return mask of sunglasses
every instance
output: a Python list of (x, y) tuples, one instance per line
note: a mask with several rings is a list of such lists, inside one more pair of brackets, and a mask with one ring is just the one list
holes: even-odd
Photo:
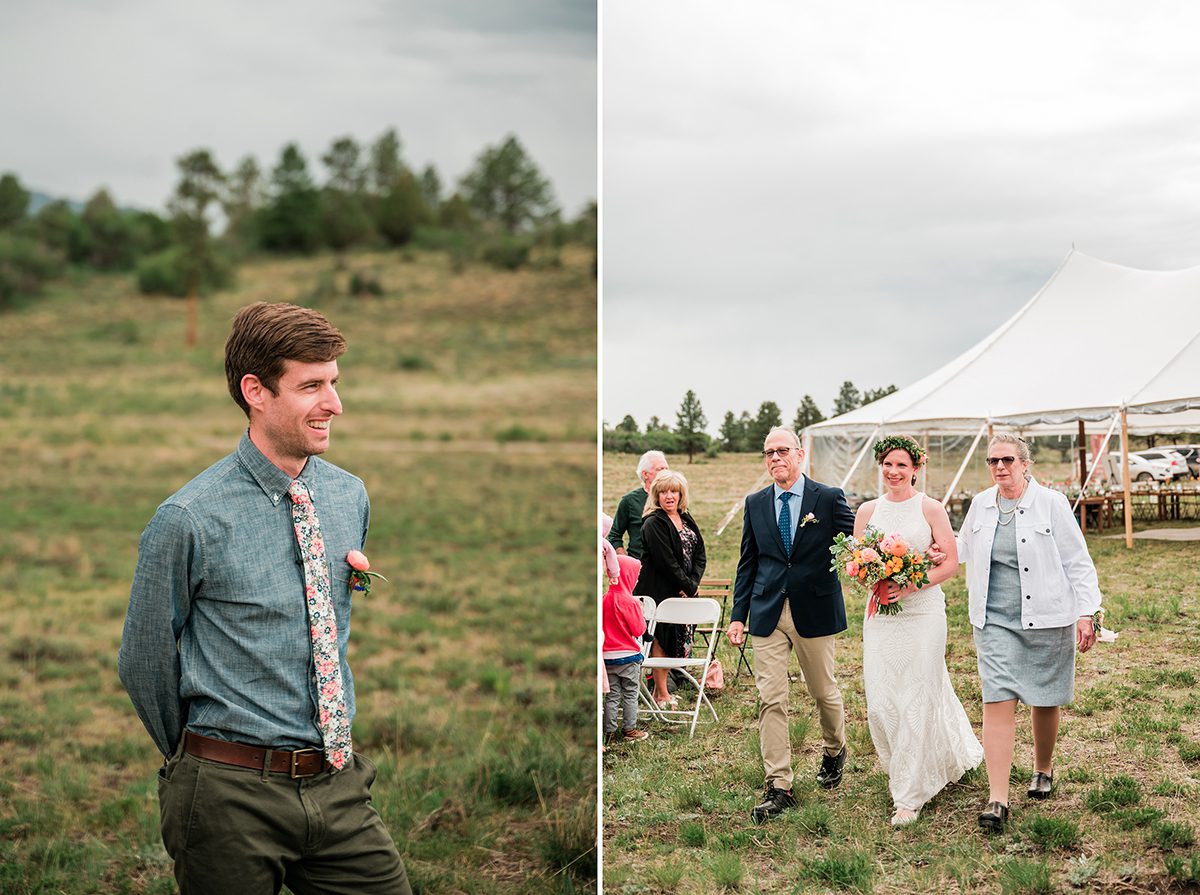
[(776, 455), (782, 457), (786, 457), (790, 452), (793, 449), (789, 447), (782, 447), (782, 448), (762, 450), (763, 457), (768, 459)]
[(1006, 466), (1011, 466), (1016, 462), (1017, 458), (1010, 456), (1006, 456), (1004, 457), (990, 457), (986, 458), (987, 464), (991, 467), (995, 467), (1000, 464), (1004, 464)]

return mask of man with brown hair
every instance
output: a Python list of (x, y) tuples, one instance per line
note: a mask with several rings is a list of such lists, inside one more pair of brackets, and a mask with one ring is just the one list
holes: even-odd
[(346, 554), (364, 547), (369, 518), (369, 500), (360, 479), (316, 457), (329, 447), (331, 421), (341, 414), (337, 360), (347, 348), (343, 335), (316, 311), (287, 304), (256, 303), (237, 313), (226, 346), (225, 366), (230, 393), (250, 422), (235, 452), (206, 470), (161, 504), (142, 536), (119, 658), (119, 674), (145, 727), (166, 760), (158, 775), (162, 834), (182, 893), (277, 893), (285, 883), (294, 893), (410, 893), (407, 877), (395, 845), (369, 800), (376, 767), (353, 748), (354, 685), (347, 659), (352, 580)]

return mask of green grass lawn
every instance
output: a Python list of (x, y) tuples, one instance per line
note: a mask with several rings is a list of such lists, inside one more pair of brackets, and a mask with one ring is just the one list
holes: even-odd
[[(915, 826), (893, 830), (887, 781), (870, 744), (862, 684), (861, 593), (846, 592), (850, 627), (838, 640), (838, 670), (846, 707), (849, 754), (845, 779), (836, 791), (821, 790), (813, 780), (820, 753), (819, 724), (803, 683), (793, 683), (791, 724), (798, 808), (763, 826), (752, 825), (748, 812), (763, 790), (754, 685), (745, 673), (734, 679), (732, 648), (720, 648), (728, 688), (713, 699), (721, 721), (699, 726), (694, 740), (677, 728), (651, 722), (651, 740), (610, 748), (603, 761), (603, 883), (605, 893), (827, 892), (948, 893), (1138, 892), (1195, 891), (1200, 883), (1200, 707), (1200, 542), (1135, 541), (1134, 545), (1088, 536), (1117, 643), (1100, 645), (1078, 660), (1075, 703), (1065, 709), (1056, 756), (1054, 797), (1038, 804), (1024, 797), (1033, 762), (1027, 710), (1020, 709), (1009, 828), (990, 840), (978, 833), (975, 819), (988, 794), (982, 766), (934, 797)], [(721, 536), (713, 536), (718, 522), (757, 480), (763, 461), (754, 455), (727, 455), (693, 464), (671, 457), (689, 479), (694, 513), (706, 537), (710, 577), (734, 577), (741, 531), (740, 511)], [(962, 573), (948, 584), (948, 670), (978, 735), (981, 731), (981, 704)], [(604, 456), (603, 505), (611, 513), (619, 496), (634, 486), (635, 456), (608, 454)]]
[[(0, 450), (0, 767), (0, 893), (171, 892), (175, 883), (159, 838), (155, 772), (160, 760), (116, 678), (116, 655), (140, 533), (160, 501), (235, 446), (246, 421), (224, 389), (223, 342), (236, 309), (256, 299), (313, 304), (346, 333), (350, 348), (340, 363), (345, 414), (337, 422), (327, 459), (363, 477), (372, 497), (372, 527), (367, 549), (374, 566), (391, 580), (356, 602), (351, 643), (358, 698), (355, 743), (381, 767), (374, 800), (398, 844), (417, 892), (585, 892), (595, 889), (594, 576), (596, 300), (590, 253), (564, 251), (562, 267), (505, 274), (474, 266), (455, 274), (445, 256), (424, 253), (354, 254), (340, 268), (331, 257), (250, 263), (240, 273), (238, 286), (202, 303), (199, 347), (184, 348), (184, 303), (138, 295), (125, 275), (56, 284), (44, 297), (0, 316)], [(370, 271), (385, 287), (382, 297), (349, 298), (345, 286), (354, 270)]]

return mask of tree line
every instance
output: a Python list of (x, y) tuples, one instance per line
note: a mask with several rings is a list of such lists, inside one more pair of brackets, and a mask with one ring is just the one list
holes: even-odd
[[(759, 450), (769, 431), (774, 427), (783, 425), (782, 411), (775, 401), (763, 401), (753, 416), (746, 410), (739, 415), (727, 410), (715, 438), (705, 431), (708, 422), (699, 400), (693, 391), (688, 389), (677, 411), (674, 429), (656, 416), (651, 417), (644, 430), (640, 430), (636, 420), (628, 414), (613, 428), (603, 427), (603, 450), (630, 453), (641, 453), (647, 450), (661, 450), (667, 453), (686, 453), (690, 463), (698, 453), (715, 458), (720, 452), (743, 452)], [(895, 385), (861, 391), (850, 381), (844, 381), (833, 405), (833, 416), (840, 416), (896, 391)], [(810, 394), (805, 394), (790, 424), (797, 432), (826, 419)]]
[(571, 240), (595, 245), (596, 209), (594, 202), (573, 221), (564, 221), (550, 184), (515, 135), (483, 150), (451, 191), (433, 164), (418, 171), (404, 161), (400, 137), (393, 127), (366, 146), (349, 136), (336, 139), (319, 158), (325, 174), (320, 183), (297, 143), (288, 143), (268, 173), (251, 154), (225, 171), (209, 149), (195, 149), (176, 160), (179, 180), (167, 204), (167, 214), (121, 208), (107, 189), (98, 189), (79, 210), (64, 200), (52, 201), (30, 214), (31, 194), (11, 171), (0, 177), (0, 309), (21, 295), (36, 295), (43, 282), (72, 268), (102, 271), (133, 271), (143, 293), (182, 296), (229, 286), (237, 263), (250, 254), (308, 255), (325, 249), (340, 253), (354, 248), (416, 246), (449, 252), (457, 265), (477, 258), (500, 268), (514, 269), (529, 263), (531, 251), (540, 245), (552, 252)]

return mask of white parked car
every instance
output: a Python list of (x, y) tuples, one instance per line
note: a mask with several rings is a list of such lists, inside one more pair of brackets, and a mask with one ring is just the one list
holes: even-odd
[(1160, 460), (1166, 461), (1170, 466), (1174, 479), (1191, 478), (1186, 456), (1179, 452), (1168, 448), (1154, 448), (1131, 453), (1131, 458), (1137, 456), (1153, 461)]
[(1166, 445), (1153, 450), (1173, 450), (1183, 455), (1187, 462), (1190, 471), (1193, 477), (1200, 478), (1200, 445)]
[[(1140, 482), (1149, 482), (1153, 481), (1166, 482), (1172, 481), (1175, 476), (1170, 463), (1165, 460), (1148, 459), (1132, 451), (1129, 456), (1131, 481)], [(1108, 457), (1108, 464), (1110, 477), (1113, 484), (1120, 485), (1122, 481), (1123, 462), (1121, 452), (1109, 452)]]

